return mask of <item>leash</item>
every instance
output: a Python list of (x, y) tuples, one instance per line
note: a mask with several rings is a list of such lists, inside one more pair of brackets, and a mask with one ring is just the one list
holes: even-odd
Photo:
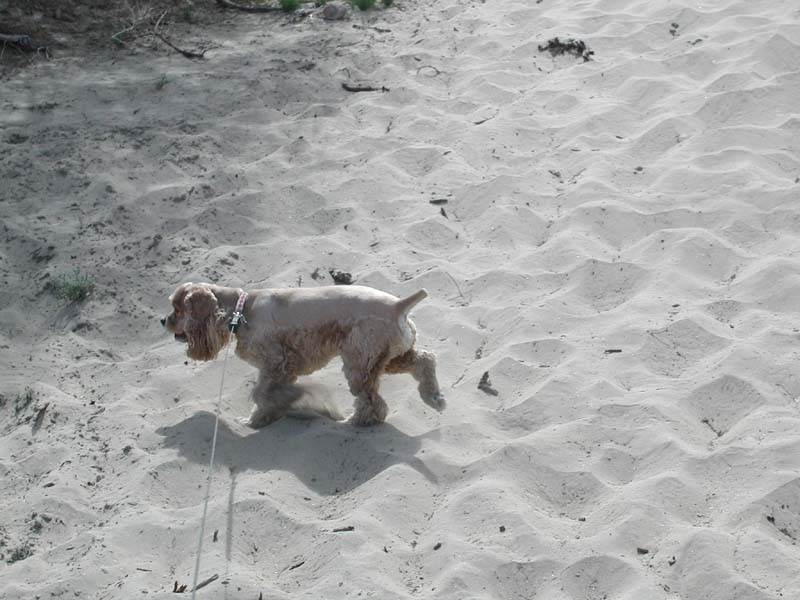
[[(226, 345), (218, 397), (210, 458), (206, 491), (203, 508), (195, 567), (193, 578), (191, 599), (195, 600), (204, 538), (208, 506), (212, 481), (221, 409), (222, 394), (230, 345), (230, 341)], [(235, 334), (240, 323), (246, 323), (243, 313), (244, 305), (248, 294), (242, 291), (239, 296), (229, 327), (231, 334)]]

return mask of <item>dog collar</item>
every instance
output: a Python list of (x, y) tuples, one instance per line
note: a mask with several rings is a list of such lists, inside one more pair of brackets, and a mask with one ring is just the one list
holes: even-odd
[(238, 298), (230, 324), (230, 331), (235, 334), (240, 322), (246, 324), (247, 322), (243, 314), (245, 303), (248, 296), (247, 292), (241, 291)]

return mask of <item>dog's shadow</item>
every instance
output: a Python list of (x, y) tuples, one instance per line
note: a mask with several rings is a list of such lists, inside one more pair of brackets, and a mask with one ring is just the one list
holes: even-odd
[[(353, 490), (395, 464), (407, 464), (432, 483), (436, 483), (437, 477), (417, 455), (425, 438), (438, 433), (432, 432), (415, 437), (406, 434), (389, 424), (362, 429), (358, 429), (347, 423), (318, 419), (308, 420), (286, 417), (263, 429), (246, 431), (243, 426), (232, 429), (220, 418), (215, 460), (215, 465), (229, 468), (238, 472), (249, 470), (264, 472), (281, 471), (292, 473), (310, 489), (321, 495), (332, 495)], [(155, 431), (164, 437), (164, 446), (177, 450), (180, 456), (194, 463), (208, 465), (215, 418), (213, 414), (203, 410), (174, 425), (159, 428)]]

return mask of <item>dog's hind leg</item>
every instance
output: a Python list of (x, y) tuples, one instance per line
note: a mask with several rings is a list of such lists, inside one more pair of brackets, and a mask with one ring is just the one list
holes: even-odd
[(356, 426), (368, 426), (384, 422), (388, 414), (388, 406), (379, 393), (379, 379), (386, 361), (384, 353), (372, 358), (365, 357), (357, 351), (350, 352), (342, 351), (343, 368), (351, 393), (355, 396), (354, 413), (350, 418), (350, 422)]
[(436, 374), (436, 359), (433, 353), (413, 348), (401, 355), (395, 357), (385, 365), (384, 372), (389, 374), (408, 373), (412, 375), (418, 383), (418, 391), (422, 400), (428, 405), (438, 411), (444, 410), (446, 404), (444, 396), (440, 389)]

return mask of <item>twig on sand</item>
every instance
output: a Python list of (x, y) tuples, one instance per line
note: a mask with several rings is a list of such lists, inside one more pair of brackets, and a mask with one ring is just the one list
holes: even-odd
[(459, 295), (463, 301), (468, 303), (467, 299), (464, 295), (460, 287), (460, 286), (456, 280), (449, 272), (445, 271), (443, 271), (450, 279), (453, 283), (455, 286), (457, 290)]
[(152, 34), (159, 39), (165, 44), (185, 57), (190, 59), (199, 58), (204, 58), (204, 55), (207, 49), (197, 52), (190, 50), (183, 49), (179, 47), (174, 44), (167, 38), (162, 34), (156, 31), (153, 31)]
[(202, 581), (195, 586), (194, 591), (196, 591), (208, 585), (219, 578), (219, 574), (214, 574), (214, 575)]
[(243, 4), (229, 0), (217, 0), (217, 3), (224, 8), (229, 8), (247, 12), (273, 12), (282, 10), (280, 7), (248, 4)]
[(0, 42), (14, 44), (23, 48), (28, 49), (32, 49), (33, 47), (32, 38), (27, 35), (0, 34)]
[(379, 88), (369, 85), (355, 85), (344, 82), (342, 84), (343, 89), (350, 92), (371, 92), (375, 91), (388, 92), (391, 91), (383, 85)]
[[(119, 31), (111, 36), (112, 41), (121, 46), (124, 46), (124, 40), (120, 37), (126, 34), (134, 31), (141, 25), (150, 21), (153, 11), (152, 6), (139, 7), (138, 4), (136, 7), (130, 6), (130, 25)], [(157, 21), (160, 22), (166, 14), (166, 10)]]
[(114, 42), (121, 46), (124, 42), (118, 37), (129, 32), (136, 28), (137, 24), (134, 23), (129, 26), (112, 35), (111, 38)]
[[(189, 59), (203, 58), (207, 48), (197, 51), (184, 49), (176, 45), (165, 35), (159, 31), (160, 26), (165, 17), (169, 14), (169, 11), (163, 11), (153, 25), (152, 28), (141, 33), (139, 37), (152, 36), (157, 38), (166, 45)], [(125, 45), (121, 36), (134, 31), (141, 25), (149, 20), (151, 12), (149, 10), (141, 15), (135, 15), (130, 25), (111, 36), (111, 40), (120, 45)]]
[(31, 37), (27, 35), (4, 34), (0, 33), (0, 45), (1, 43), (4, 49), (6, 45), (10, 45), (20, 50), (31, 52), (42, 53), (48, 58), (49, 58), (48, 46), (35, 46)]
[(151, 34), (159, 39), (168, 46), (181, 54), (185, 57), (190, 59), (199, 58), (204, 58), (204, 55), (207, 49), (203, 49), (202, 51), (198, 52), (182, 49), (171, 42), (168, 38), (158, 31), (160, 24), (167, 12), (166, 10), (159, 18), (155, 24), (151, 33)]
[(354, 526), (346, 526), (344, 527), (336, 528), (331, 531), (334, 533), (347, 532), (351, 532), (355, 530)]
[(357, 29), (366, 30), (370, 30), (368, 29), (374, 30), (380, 33), (389, 33), (393, 30), (374, 26), (366, 26), (355, 24), (353, 24), (353, 28)]

